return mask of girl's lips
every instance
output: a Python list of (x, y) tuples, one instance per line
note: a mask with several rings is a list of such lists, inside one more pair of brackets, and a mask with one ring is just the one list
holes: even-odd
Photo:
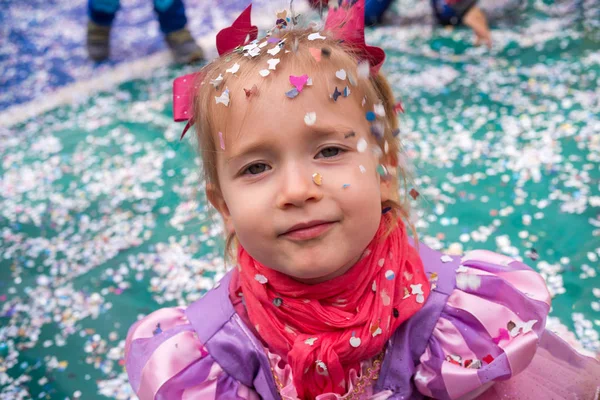
[(289, 239), (296, 240), (308, 240), (316, 238), (321, 235), (327, 231), (332, 227), (335, 222), (327, 222), (312, 226), (298, 229), (287, 232), (283, 236)]

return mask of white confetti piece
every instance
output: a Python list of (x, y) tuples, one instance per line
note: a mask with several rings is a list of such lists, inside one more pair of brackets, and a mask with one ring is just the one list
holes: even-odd
[(314, 337), (313, 338), (309, 338), (304, 341), (304, 343), (308, 345), (313, 346), (314, 342), (318, 340), (318, 338)]
[(280, 52), (281, 48), (280, 46), (276, 45), (276, 46), (268, 50), (267, 51), (268, 54), (272, 56), (274, 56), (278, 54)]
[(347, 76), (346, 71), (344, 69), (340, 69), (335, 72), (335, 76), (339, 79), (343, 81), (346, 80)]
[(363, 138), (362, 138), (358, 141), (357, 146), (357, 148), (358, 152), (362, 153), (365, 152), (368, 146), (368, 145), (367, 141)]
[(304, 117), (304, 121), (307, 126), (311, 126), (315, 124), (316, 122), (316, 112), (307, 112)]
[(269, 70), (275, 70), (277, 65), (280, 61), (280, 59), (276, 58), (271, 58), (273, 59), (269, 59), (267, 62), (269, 66)]
[(266, 69), (262, 69), (264, 70), (260, 70), (259, 73), (262, 77), (265, 77), (269, 75), (270, 73), (270, 71)]
[(452, 257), (451, 257), (448, 255), (442, 255), (441, 258), (440, 258), (443, 263), (447, 263), (452, 261)]
[(222, 96), (215, 96), (216, 105), (220, 103), (228, 107), (230, 99), (229, 98), (229, 90), (230, 89), (226, 88), (225, 89), (221, 95)]
[(308, 36), (308, 40), (310, 41), (319, 40), (317, 39), (322, 40), (326, 39), (326, 37), (321, 35), (319, 32), (316, 32), (309, 35)]
[(225, 71), (228, 73), (234, 74), (238, 72), (240, 68), (240, 65), (237, 63), (236, 63), (228, 69)]
[(255, 280), (259, 282), (261, 284), (265, 284), (269, 281), (268, 280), (264, 275), (260, 274), (256, 274), (255, 276)]

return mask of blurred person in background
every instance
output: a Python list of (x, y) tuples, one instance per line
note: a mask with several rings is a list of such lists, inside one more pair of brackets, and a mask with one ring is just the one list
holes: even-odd
[[(164, 35), (166, 42), (172, 53), (176, 63), (189, 63), (203, 59), (203, 52), (186, 27), (187, 21), (183, 0), (153, 0), (155, 11), (158, 17), (160, 28)], [(87, 30), (87, 49), (89, 57), (93, 60), (99, 62), (108, 59), (110, 55), (110, 32), (112, 24), (120, 6), (120, 0), (88, 0), (88, 10), (89, 20)]]

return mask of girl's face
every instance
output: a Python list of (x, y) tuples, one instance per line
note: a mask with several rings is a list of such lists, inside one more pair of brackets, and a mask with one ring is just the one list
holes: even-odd
[[(252, 257), (262, 264), (306, 283), (318, 283), (341, 275), (357, 262), (377, 231), (381, 217), (381, 203), (389, 198), (390, 185), (381, 179), (376, 169), (380, 161), (372, 151), (358, 152), (357, 143), (362, 137), (372, 146), (377, 146), (365, 116), (367, 110), (361, 106), (362, 97), (356, 92), (345, 98), (340, 95), (336, 102), (329, 98), (336, 85), (341, 92), (348, 81), (342, 82), (331, 73), (331, 78), (321, 79), (312, 86), (308, 86), (294, 99), (287, 98), (285, 93), (292, 88), (288, 80), (289, 75), (302, 75), (281, 65), (273, 75), (244, 82), (244, 88), (250, 88), (261, 79), (267, 79), (258, 94), (247, 98), (240, 85), (230, 86), (231, 101), (222, 142), (225, 149), (220, 148), (221, 139), (215, 135), (217, 146), (217, 168), (220, 191), (207, 187), (208, 199), (222, 213), (228, 232), (235, 232), (240, 243)], [(315, 111), (316, 121), (311, 127), (304, 122), (305, 114)]]

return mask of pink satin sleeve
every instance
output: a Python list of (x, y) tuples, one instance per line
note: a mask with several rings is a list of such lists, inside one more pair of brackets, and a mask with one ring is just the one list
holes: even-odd
[(414, 376), (415, 385), (422, 394), (438, 399), (471, 399), (483, 394), (497, 382), (509, 380), (526, 369), (535, 356), (550, 307), (550, 296), (542, 277), (526, 265), (502, 255), (480, 250), (465, 255), (457, 271), (455, 288), (451, 293), (431, 336), (426, 351), (421, 357)]
[(130, 329), (126, 338), (125, 353), (126, 368), (131, 386), (140, 400), (169, 399), (167, 400), (192, 399), (210, 400), (220, 398), (243, 399), (259, 399), (254, 390), (247, 387), (230, 377), (210, 355), (200, 341), (184, 313), (184, 308), (165, 308), (156, 311), (137, 322)]

